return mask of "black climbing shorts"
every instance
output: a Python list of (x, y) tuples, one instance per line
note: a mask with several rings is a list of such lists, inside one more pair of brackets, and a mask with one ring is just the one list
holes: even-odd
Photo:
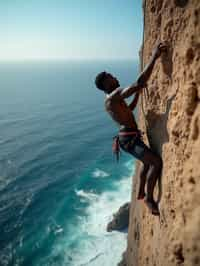
[(143, 158), (146, 151), (148, 152), (152, 152), (148, 146), (142, 141), (140, 136), (132, 136), (128, 135), (130, 136), (119, 136), (119, 142), (120, 146), (124, 151), (129, 153), (133, 155), (136, 159), (143, 161)]

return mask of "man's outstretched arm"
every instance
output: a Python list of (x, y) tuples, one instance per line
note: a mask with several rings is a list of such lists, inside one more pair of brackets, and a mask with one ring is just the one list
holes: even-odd
[(134, 110), (138, 102), (139, 97), (140, 93), (141, 92), (136, 92), (134, 97), (132, 101), (129, 105), (129, 107), (131, 110), (132, 112)]
[(131, 85), (123, 90), (122, 89), (121, 95), (123, 98), (127, 98), (131, 96), (134, 93), (141, 90), (141, 89), (145, 87), (146, 83), (150, 77), (154, 66), (157, 59), (161, 54), (162, 52), (166, 50), (166, 45), (159, 43), (154, 50), (151, 58), (149, 63), (146, 66), (143, 71), (139, 76), (136, 82)]
[(156, 61), (160, 56), (163, 51), (166, 51), (166, 45), (162, 43), (159, 43), (153, 51), (152, 56), (149, 63), (146, 65), (144, 69), (140, 75), (137, 80), (138, 84), (143, 87), (147, 84), (146, 83), (150, 77), (152, 73), (152, 71)]

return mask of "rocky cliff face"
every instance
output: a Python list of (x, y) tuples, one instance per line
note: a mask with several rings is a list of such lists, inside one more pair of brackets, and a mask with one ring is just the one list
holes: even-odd
[(128, 236), (128, 245), (126, 253), (127, 266), (149, 266), (200, 265), (200, 103), (200, 0), (145, 0), (144, 5), (144, 16), (145, 20), (144, 31), (144, 40), (142, 53), (143, 66), (148, 62), (152, 50), (157, 42), (163, 40), (168, 41), (168, 51), (157, 62), (145, 93), (142, 98), (143, 112), (140, 106), (139, 123), (141, 129), (145, 130), (145, 116), (147, 127), (145, 142), (150, 144), (161, 156), (163, 160), (163, 170), (160, 185), (160, 218), (151, 215), (142, 202), (135, 200), (138, 189), (138, 173), (141, 167), (138, 162), (136, 177), (133, 178), (133, 187)]

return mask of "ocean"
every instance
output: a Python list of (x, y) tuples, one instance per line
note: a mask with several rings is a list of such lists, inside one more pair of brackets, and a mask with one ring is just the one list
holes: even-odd
[(95, 77), (98, 72), (105, 70), (112, 73), (119, 78), (121, 86), (127, 86), (135, 80), (138, 70), (138, 62), (118, 60), (112, 61), (79, 61), (4, 63), (0, 63), (0, 265), (47, 266), (115, 266), (121, 259), (121, 254), (126, 249), (127, 231), (120, 231), (106, 232), (106, 226), (120, 206), (131, 199), (131, 177), (134, 173), (134, 158), (123, 152), (118, 164), (112, 154), (112, 138), (117, 132), (117, 127), (105, 111), (103, 103), (104, 94), (96, 89), (94, 82)]

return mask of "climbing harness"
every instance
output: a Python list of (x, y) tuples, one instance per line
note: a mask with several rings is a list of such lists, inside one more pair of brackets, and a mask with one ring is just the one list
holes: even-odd
[(118, 135), (117, 135), (113, 137), (112, 150), (114, 155), (116, 155), (117, 162), (119, 162), (120, 153), (121, 153), (120, 149), (119, 136), (132, 136), (130, 135), (142, 138), (142, 135), (145, 133), (139, 130), (135, 130), (137, 131), (119, 131)]

